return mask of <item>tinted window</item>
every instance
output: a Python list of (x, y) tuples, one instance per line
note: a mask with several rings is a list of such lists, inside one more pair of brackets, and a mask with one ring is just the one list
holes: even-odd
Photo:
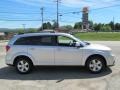
[(14, 44), (17, 45), (50, 45), (48, 46), (54, 45), (54, 36), (31, 36), (29, 37), (23, 37), (17, 40)]
[(23, 37), (25, 38), (20, 38), (13, 44), (16, 45), (26, 45), (28, 41), (27, 38)]
[(42, 36), (40, 42), (41, 45), (54, 45), (54, 36)]

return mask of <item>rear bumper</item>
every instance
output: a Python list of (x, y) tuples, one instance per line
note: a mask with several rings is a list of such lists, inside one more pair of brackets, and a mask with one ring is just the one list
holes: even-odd
[(5, 60), (6, 65), (12, 66), (13, 65), (13, 61), (7, 56), (9, 55), (6, 55)]

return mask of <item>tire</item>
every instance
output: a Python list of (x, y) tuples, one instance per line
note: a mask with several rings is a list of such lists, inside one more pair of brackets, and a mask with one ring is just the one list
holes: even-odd
[(92, 73), (96, 74), (102, 72), (105, 68), (105, 63), (104, 59), (98, 56), (94, 56), (90, 58), (89, 58), (86, 65), (87, 69)]
[(32, 65), (31, 61), (27, 58), (18, 58), (15, 64), (15, 67), (18, 73), (23, 74), (27, 74), (31, 72), (32, 70), (33, 65)]

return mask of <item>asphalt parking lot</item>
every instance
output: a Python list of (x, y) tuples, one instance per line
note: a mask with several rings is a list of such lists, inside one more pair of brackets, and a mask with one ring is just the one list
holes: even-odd
[(91, 74), (81, 67), (39, 67), (34, 70), (31, 74), (23, 75), (18, 74), (13, 67), (9, 67), (6, 65), (5, 64), (5, 47), (6, 43), (4, 42), (0, 42), (0, 90), (119, 90), (120, 88), (120, 59), (119, 61), (120, 55), (120, 41), (95, 41), (91, 43), (97, 43), (106, 45), (112, 48), (113, 52), (116, 56), (116, 65), (112, 67), (109, 68), (105, 71), (100, 74)]

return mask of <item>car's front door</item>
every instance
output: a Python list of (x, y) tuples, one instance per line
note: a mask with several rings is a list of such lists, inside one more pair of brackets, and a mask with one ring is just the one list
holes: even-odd
[(55, 65), (81, 65), (81, 60), (82, 62), (81, 58), (82, 60), (82, 49), (80, 48), (75, 47), (74, 42), (75, 44), (75, 40), (72, 39), (68, 37), (64, 36), (57, 36), (57, 43), (58, 43), (55, 49)]
[(54, 42), (53, 38), (55, 37), (52, 36), (33, 36), (35, 37), (31, 37), (30, 41), (31, 43), (29, 47), (28, 48), (28, 53), (30, 53), (33, 57), (35, 61), (36, 65), (54, 65)]

